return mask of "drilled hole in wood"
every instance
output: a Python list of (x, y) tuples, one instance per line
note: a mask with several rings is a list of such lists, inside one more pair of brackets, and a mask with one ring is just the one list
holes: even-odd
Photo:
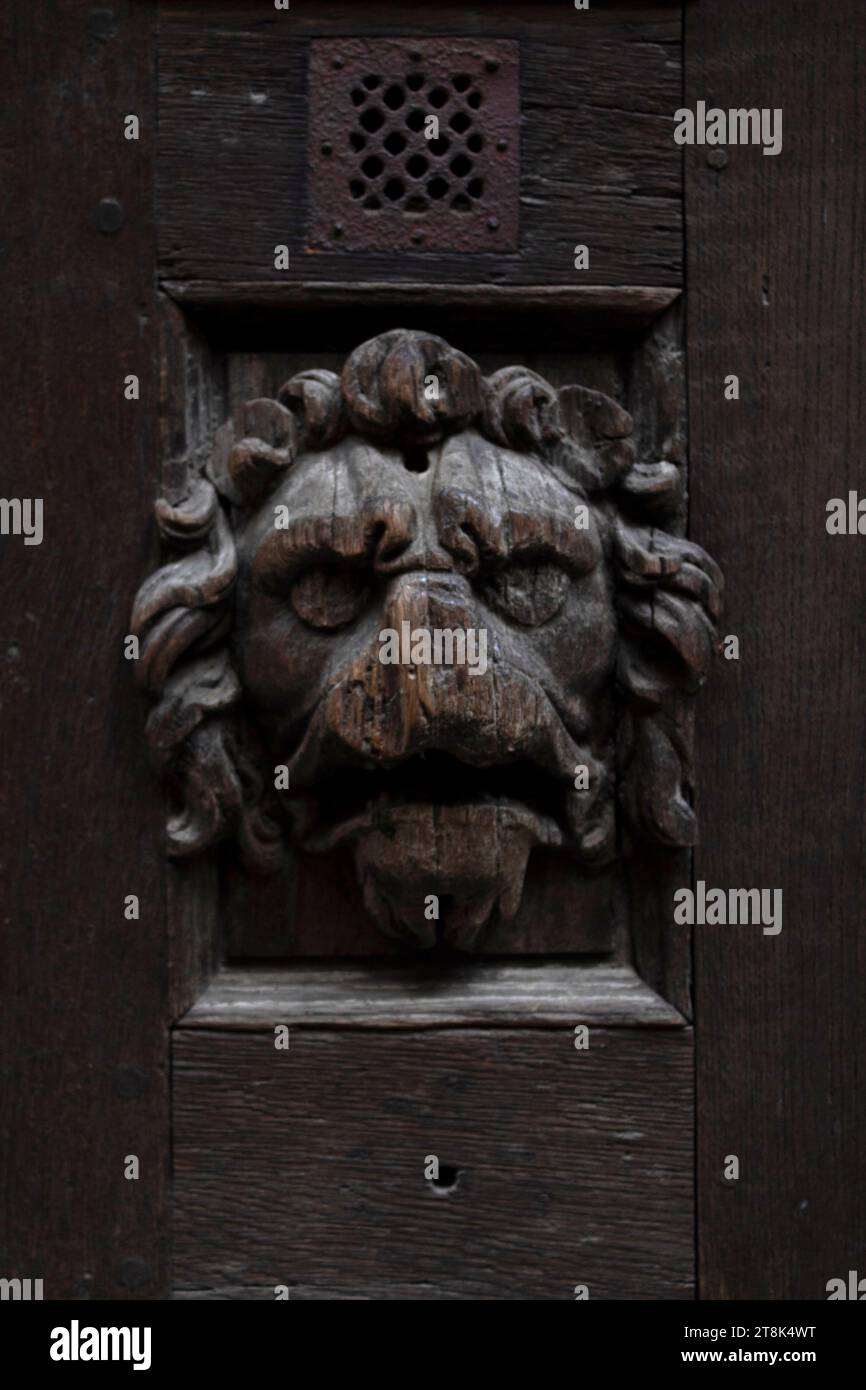
[(439, 1164), (439, 1176), (430, 1180), (432, 1187), (439, 1193), (446, 1193), (455, 1190), (462, 1170), (452, 1165)]
[(427, 452), (422, 446), (411, 447), (404, 451), (403, 458), (404, 465), (408, 471), (416, 473), (422, 473), (426, 472), (429, 466), (429, 456)]

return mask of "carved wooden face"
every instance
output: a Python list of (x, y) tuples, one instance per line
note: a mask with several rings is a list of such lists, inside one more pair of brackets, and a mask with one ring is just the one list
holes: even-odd
[[(304, 802), (302, 840), (313, 849), (351, 844), (367, 904), (385, 929), (433, 941), (437, 923), (423, 913), (428, 895), (436, 895), (446, 935), (465, 946), (495, 913), (511, 917), (519, 904), (528, 854), (534, 844), (571, 845), (581, 836), (588, 797), (574, 789), (576, 768), (591, 763), (597, 782), (601, 770), (591, 748), (610, 740), (609, 692), (618, 632), (598, 521), (586, 508), (576, 526), (574, 495), (536, 458), (501, 448), (470, 429), (404, 453), (351, 435), (329, 450), (305, 455), (252, 517), (241, 541), (234, 644), (237, 669), (274, 760), (289, 767), (289, 799)], [(435, 633), (451, 634), (442, 643), (437, 663)]]
[(181, 805), (168, 824), (170, 851), (187, 855), (235, 832), (247, 861), (263, 870), (277, 865), (287, 834), (311, 852), (351, 851), (366, 905), (386, 931), (429, 946), (438, 932), (463, 949), (483, 944), (485, 927), (515, 916), (532, 848), (542, 845), (589, 869), (642, 837), (673, 847), (693, 843), (696, 821), (689, 803), (691, 704), (716, 644), (721, 575), (705, 552), (674, 534), (681, 501), (679, 470), (670, 461), (635, 461), (631, 418), (613, 399), (580, 387), (555, 389), (525, 367), (504, 368), (485, 380), (472, 360), (430, 335), (395, 329), (352, 352), (340, 377), (320, 369), (299, 373), (272, 399), (248, 402), (241, 441), (225, 426), (198, 489), (178, 505), (157, 504), (161, 528), (185, 553), (141, 585), (131, 626), (142, 642), (139, 678), (159, 699), (147, 725), (151, 747)]

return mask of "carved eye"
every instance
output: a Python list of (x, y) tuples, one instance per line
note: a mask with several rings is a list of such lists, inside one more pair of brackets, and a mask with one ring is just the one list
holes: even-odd
[(290, 599), (297, 615), (305, 622), (314, 627), (328, 629), (338, 628), (353, 621), (363, 609), (368, 599), (369, 589), (366, 576), (363, 572), (334, 565), (319, 565), (307, 569), (294, 579), (290, 588)]
[(547, 622), (559, 612), (565, 602), (570, 582), (568, 573), (551, 561), (529, 558), (524, 560), (514, 560), (504, 568), (486, 577), (480, 584), (481, 593), (492, 606), (522, 625), (537, 626)]

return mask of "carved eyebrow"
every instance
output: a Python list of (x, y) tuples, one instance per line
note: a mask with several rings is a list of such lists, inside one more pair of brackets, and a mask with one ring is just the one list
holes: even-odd
[(282, 580), (314, 561), (336, 561), (361, 564), (371, 560), (376, 553), (399, 540), (410, 541), (415, 530), (416, 514), (411, 504), (399, 501), (385, 503), (380, 499), (371, 499), (360, 512), (349, 516), (322, 515), (296, 518), (284, 529), (272, 529), (260, 543), (253, 557), (251, 569), (254, 580), (264, 582)]
[(542, 507), (534, 511), (509, 506), (494, 516), (474, 498), (458, 489), (445, 489), (435, 501), (441, 540), (452, 552), (471, 564), (476, 553), (485, 562), (505, 562), (508, 558), (534, 556), (556, 560), (564, 568), (579, 575), (596, 567), (602, 553), (597, 524), (590, 510), (590, 527), (579, 530), (574, 523), (574, 515), (559, 508)]
[(590, 526), (581, 529), (576, 526), (574, 515), (569, 515), (558, 509), (542, 508), (531, 514), (510, 509), (505, 512), (503, 519), (509, 544), (508, 548), (511, 555), (539, 555), (558, 560), (565, 568), (583, 574), (595, 567), (601, 557), (601, 550), (597, 525), (590, 508), (589, 512)]

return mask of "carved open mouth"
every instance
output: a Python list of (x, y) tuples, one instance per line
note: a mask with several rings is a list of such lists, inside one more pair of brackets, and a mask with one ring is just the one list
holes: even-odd
[(438, 818), (465, 817), (471, 807), (499, 808), (503, 819), (518, 819), (542, 844), (559, 845), (565, 836), (560, 820), (564, 812), (563, 782), (526, 759), (484, 768), (469, 764), (450, 754), (433, 750), (419, 753), (388, 769), (341, 769), (316, 787), (312, 829), (305, 839), (306, 849), (323, 852), (370, 829), (384, 830), (411, 813), (409, 808), (432, 807)]
[(492, 921), (511, 921), (520, 906), (528, 858), (534, 846), (562, 846), (566, 837), (551, 808), (563, 807), (562, 783), (530, 761), (516, 761), (484, 768), (436, 750), (416, 754), (386, 770), (344, 770), (317, 785), (303, 842), (306, 849), (319, 853), (343, 845), (351, 846), (365, 904), (384, 932), (429, 947), (441, 936), (466, 950)]

